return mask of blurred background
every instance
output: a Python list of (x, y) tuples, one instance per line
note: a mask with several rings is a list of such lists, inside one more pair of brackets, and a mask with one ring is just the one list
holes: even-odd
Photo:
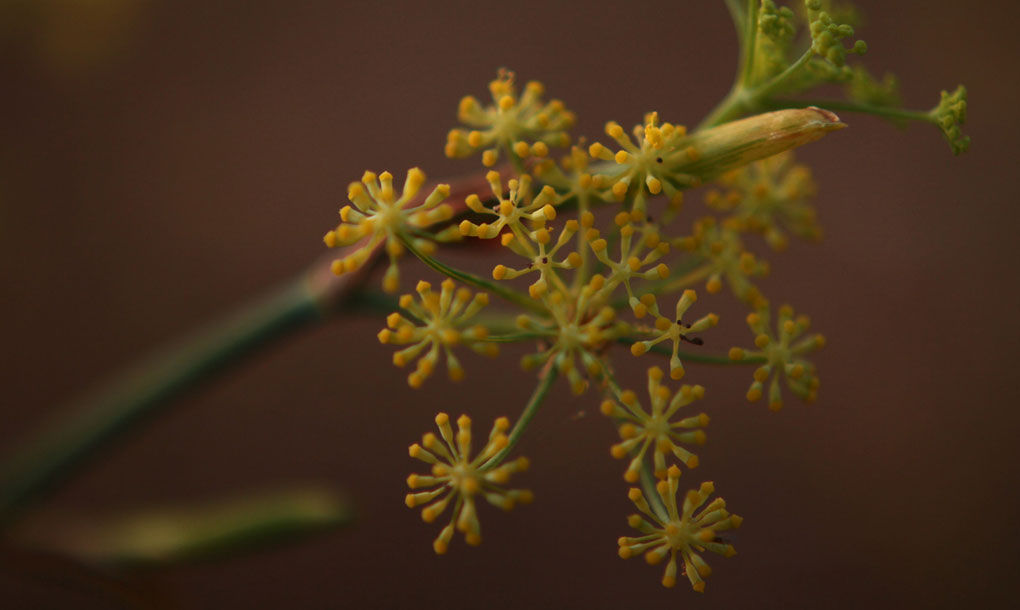
[[(103, 570), (4, 544), (0, 578), (4, 607), (146, 608), (301, 607), (613, 607), (661, 604), (712, 607), (980, 607), (1015, 592), (1018, 534), (1017, 253), (1018, 153), (1016, 4), (1006, 0), (939, 9), (925, 0), (860, 0), (869, 68), (898, 74), (907, 106), (925, 110), (961, 81), (970, 92), (972, 151), (956, 159), (936, 129), (922, 124), (900, 129), (872, 117), (841, 114), (850, 127), (800, 151), (819, 183), (817, 206), (826, 237), (820, 245), (795, 243), (782, 255), (758, 249), (773, 266), (763, 292), (808, 314), (830, 343), (816, 358), (822, 381), (818, 403), (808, 406), (791, 399), (778, 415), (742, 399), (752, 371), (690, 365), (687, 379), (709, 388), (702, 406), (713, 417), (700, 468), (683, 476), (689, 486), (708, 479), (746, 523), (735, 537), (736, 558), (708, 557), (715, 570), (704, 595), (660, 587), (661, 568), (616, 557), (616, 537), (629, 534), (623, 466), (608, 455), (615, 435), (593, 392), (576, 399), (560, 383), (519, 447), (533, 467), (513, 483), (534, 490), (537, 502), (509, 513), (483, 510), (484, 545), (469, 549), (458, 537), (447, 556), (435, 557), (430, 545), (438, 530), (403, 505), (405, 475), (419, 468), (405, 448), (433, 426), (435, 412), (469, 413), (484, 430), (497, 415), (517, 416), (534, 384), (516, 365), (522, 350), (507, 349), (497, 364), (466, 356), (467, 379), (455, 387), (438, 375), (413, 392), (374, 336), (383, 322), (367, 314), (343, 317), (284, 340), (133, 430), (38, 507), (37, 526), (301, 483), (323, 484), (345, 492), (358, 511), (354, 526), (233, 558), (126, 572)], [(728, 90), (736, 63), (737, 41), (723, 2), (315, 2), (104, 0), (1, 0), (0, 5), (0, 375), (0, 455), (59, 417), (65, 404), (153, 350), (288, 279), (324, 253), (320, 236), (334, 224), (347, 184), (367, 169), (402, 174), (417, 164), (433, 179), (475, 172), (477, 163), (444, 159), (442, 149), (461, 95), (483, 96), (498, 67), (538, 80), (580, 116), (576, 134), (599, 139), (606, 119), (632, 125), (651, 109), (669, 120), (694, 126)], [(751, 340), (738, 304), (723, 295), (702, 302), (723, 317), (704, 348), (719, 352)], [(649, 362), (621, 351), (616, 358), (624, 385), (640, 388)], [(404, 288), (432, 274), (410, 260), (404, 267)], [(700, 193), (690, 194), (686, 221), (705, 212)], [(454, 251), (448, 261), (471, 266), (471, 254)]]

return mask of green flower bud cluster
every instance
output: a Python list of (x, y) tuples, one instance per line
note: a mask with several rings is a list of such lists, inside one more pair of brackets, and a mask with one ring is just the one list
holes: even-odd
[(955, 154), (960, 154), (968, 150), (970, 143), (970, 138), (962, 134), (960, 127), (966, 122), (967, 102), (967, 92), (964, 85), (960, 85), (951, 93), (942, 90), (939, 104), (929, 113), (933, 121), (940, 129), (952, 148)]

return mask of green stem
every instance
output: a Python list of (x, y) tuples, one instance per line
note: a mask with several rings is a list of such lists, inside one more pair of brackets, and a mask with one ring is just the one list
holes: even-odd
[(760, 0), (747, 0), (745, 15), (743, 23), (744, 31), (741, 48), (742, 53), (739, 76), (734, 88), (738, 89), (748, 86), (753, 73), (758, 25), (758, 14), (760, 7)]
[[(739, 360), (732, 360), (728, 357), (713, 355), (705, 355), (678, 351), (677, 354), (681, 361), (685, 362), (694, 362), (704, 364), (727, 365), (739, 365), (762, 364), (766, 363), (767, 359), (762, 357), (750, 358), (746, 358)], [(649, 352), (670, 356), (672, 355), (672, 348), (662, 344), (657, 344), (649, 348)], [(641, 340), (629, 337), (620, 337), (615, 340), (620, 344), (631, 345)]]
[(519, 342), (554, 337), (556, 335), (552, 333), (530, 333), (524, 332), (522, 333), (516, 333), (500, 335), (491, 335), (484, 339), (488, 342), (505, 343)]
[(695, 269), (677, 278), (668, 280), (660, 289), (656, 294), (665, 293), (670, 293), (695, 284), (711, 274), (713, 269), (707, 265), (700, 268)]
[(769, 80), (755, 88), (749, 97), (748, 102), (749, 107), (756, 109), (760, 108), (760, 103), (780, 88), (793, 76), (810, 61), (813, 55), (813, 51), (807, 50), (798, 59), (798, 60), (789, 66), (782, 72), (776, 75)]
[(469, 273), (454, 269), (426, 254), (415, 247), (411, 240), (404, 235), (400, 235), (400, 240), (407, 250), (428, 266), (438, 272), (465, 283), (495, 294), (508, 301), (531, 311), (545, 315), (548, 313), (546, 309), (541, 303), (515, 291), (498, 284), (493, 283)]
[[(581, 257), (581, 262), (573, 278), (572, 287), (574, 293), (579, 294), (582, 286), (589, 280), (591, 252), (585, 237), (585, 232), (583, 228), (577, 232), (577, 247)], [(589, 210), (589, 198), (587, 192), (583, 192), (577, 197), (578, 219)]]
[(485, 463), (484, 468), (490, 468), (499, 465), (516, 445), (532, 419), (538, 411), (557, 376), (556, 368), (550, 366), (546, 368), (530, 399), (508, 436), (508, 444)]
[(739, 8), (738, 0), (726, 0), (729, 11), (733, 19), (740, 45), (740, 54), (736, 76), (729, 92), (713, 109), (697, 128), (696, 131), (718, 125), (740, 114), (737, 108), (742, 104), (753, 73), (757, 31), (757, 16), (760, 6), (760, 0), (747, 0), (744, 9)]
[(640, 474), (640, 484), (645, 497), (648, 502), (650, 507), (664, 524), (670, 521), (667, 509), (663, 503), (656, 486), (657, 482), (651, 471), (647, 460), (643, 460), (641, 465)]
[(810, 49), (802, 55), (798, 60), (768, 81), (751, 89), (747, 89), (742, 86), (737, 86), (702, 122), (696, 130), (707, 129), (732, 120), (746, 114), (750, 114), (762, 110), (766, 107), (765, 100), (808, 63), (812, 56)]
[(320, 294), (305, 275), (300, 280), (286, 285), (272, 294), (189, 338), (127, 372), (100, 392), (73, 405), (65, 418), (23, 447), (0, 469), (0, 525), (9, 522), (29, 502), (92, 453), (145, 416), (155, 412), (173, 398), (275, 338), (322, 320), (325, 314)]
[(779, 99), (765, 101), (762, 107), (773, 110), (788, 108), (803, 108), (812, 106), (834, 111), (863, 113), (893, 119), (913, 120), (932, 123), (934, 120), (929, 112), (876, 106), (841, 100), (790, 100)]
[(253, 496), (223, 499), (191, 506), (159, 508), (118, 517), (115, 521), (93, 523), (77, 520), (74, 526), (62, 527), (58, 521), (35, 539), (18, 539), (19, 542), (93, 563), (118, 568), (161, 567), (188, 562), (221, 558), (259, 547), (288, 541), (351, 523), (354, 518), (354, 510), (342, 497), (325, 487), (264, 492)]
[(519, 175), (523, 175), (527, 173), (526, 167), (524, 165), (523, 159), (514, 152), (509, 144), (505, 143), (504, 144), (503, 148), (508, 157), (515, 172)]
[(740, 39), (741, 49), (743, 49), (744, 39), (743, 40), (744, 25), (746, 16), (745, 9), (741, 7), (740, 0), (725, 0), (726, 5), (729, 12), (734, 23), (734, 26), (738, 36)]
[[(650, 469), (648, 461), (643, 459), (641, 463), (640, 474), (640, 485), (645, 496), (651, 508), (663, 522), (669, 522), (668, 512), (656, 490), (656, 481)], [(609, 390), (619, 395), (623, 391), (612, 374), (606, 369), (606, 378)], [(614, 418), (618, 426), (626, 420)], [(630, 455), (634, 456), (636, 452), (632, 451)]]

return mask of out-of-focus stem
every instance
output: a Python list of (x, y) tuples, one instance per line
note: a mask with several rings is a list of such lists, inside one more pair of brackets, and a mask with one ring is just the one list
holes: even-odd
[(10, 520), (25, 503), (54, 483), (73, 466), (170, 400), (276, 338), (281, 337), (322, 319), (332, 304), (357, 283), (358, 277), (353, 275), (327, 285), (318, 283), (314, 267), (311, 272), (187, 338), (127, 371), (94, 394), (71, 405), (52, 426), (26, 444), (5, 464), (0, 474), (0, 524)]
[[(348, 297), (360, 288), (372, 265), (383, 251), (381, 246), (371, 253), (369, 261), (357, 271), (337, 276), (331, 272), (331, 263), (338, 255), (329, 253), (291, 281), (256, 299), (214, 323), (121, 373), (105, 386), (61, 411), (52, 425), (22, 445), (0, 467), (0, 528), (12, 521), (21, 509), (99, 449), (184, 392), (211, 378), (276, 340), (326, 319), (339, 310)], [(465, 210), (464, 197), (488, 185), (481, 176), (451, 181), (451, 203), (457, 213)]]
[(278, 490), (217, 500), (189, 506), (160, 508), (93, 521), (76, 517), (63, 520), (57, 515), (49, 515), (44, 527), (24, 527), (14, 534), (18, 543), (71, 556), (90, 563), (120, 567), (158, 566), (219, 557), (263, 545), (282, 542), (349, 523), (353, 520), (353, 511), (344, 499), (325, 487), (308, 487)]

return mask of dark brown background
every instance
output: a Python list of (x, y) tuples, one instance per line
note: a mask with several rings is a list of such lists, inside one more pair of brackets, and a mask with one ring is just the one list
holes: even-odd
[[(497, 365), (469, 357), (467, 381), (454, 387), (438, 377), (412, 393), (375, 339), (378, 319), (344, 319), (286, 341), (143, 427), (110, 450), (44, 506), (48, 511), (83, 515), (219, 496), (296, 480), (329, 482), (349, 492), (361, 512), (357, 527), (238, 559), (136, 575), (123, 586), (179, 607), (490, 607), (753, 606), (764, 607), (976, 607), (1014, 589), (1017, 570), (1017, 280), (1017, 11), (1013, 2), (972, 3), (936, 10), (930, 1), (862, 2), (871, 68), (898, 72), (910, 107), (932, 107), (940, 90), (965, 81), (971, 94), (973, 151), (955, 159), (936, 130), (919, 124), (902, 131), (871, 117), (844, 115), (851, 127), (801, 151), (822, 186), (818, 204), (827, 239), (775, 256), (765, 293), (810, 314), (831, 343), (817, 358), (823, 383), (819, 403), (809, 407), (793, 401), (778, 416), (742, 400), (751, 372), (692, 366), (688, 377), (709, 387), (705, 407), (713, 418), (700, 469), (684, 477), (689, 484), (709, 478), (745, 522), (734, 559), (709, 558), (716, 569), (705, 595), (659, 587), (661, 568), (616, 558), (615, 543), (631, 510), (619, 464), (607, 455), (614, 430), (596, 411), (593, 393), (578, 400), (559, 387), (520, 447), (534, 467), (516, 481), (535, 490), (537, 502), (510, 515), (484, 511), (485, 544), (473, 550), (457, 540), (448, 556), (435, 558), (430, 543), (437, 531), (403, 506), (404, 477), (415, 467), (404, 448), (431, 427), (435, 411), (468, 412), (480, 421), (518, 413), (533, 384), (511, 349)], [(654, 108), (668, 119), (694, 125), (730, 85), (736, 40), (722, 2), (428, 3), (117, 2), (105, 14), (75, 13), (56, 0), (6, 13), (0, 62), (0, 326), (2, 381), (0, 448), (8, 448), (58, 414), (60, 405), (134, 359), (289, 277), (323, 252), (320, 237), (334, 220), (346, 184), (367, 168), (402, 173), (417, 164), (433, 177), (461, 174), (476, 166), (443, 158), (442, 146), (462, 94), (482, 95), (500, 65), (541, 81), (581, 117), (577, 133), (598, 137), (608, 118), (629, 125)], [(706, 337), (712, 350), (750, 341), (741, 313), (726, 297), (702, 301), (723, 315), (723, 324)], [(19, 601), (60, 599), (61, 584), (27, 577), (2, 580)], [(624, 380), (637, 386), (648, 363), (620, 352)], [(404, 282), (428, 275), (409, 263)], [(106, 592), (90, 603), (112, 607)]]

